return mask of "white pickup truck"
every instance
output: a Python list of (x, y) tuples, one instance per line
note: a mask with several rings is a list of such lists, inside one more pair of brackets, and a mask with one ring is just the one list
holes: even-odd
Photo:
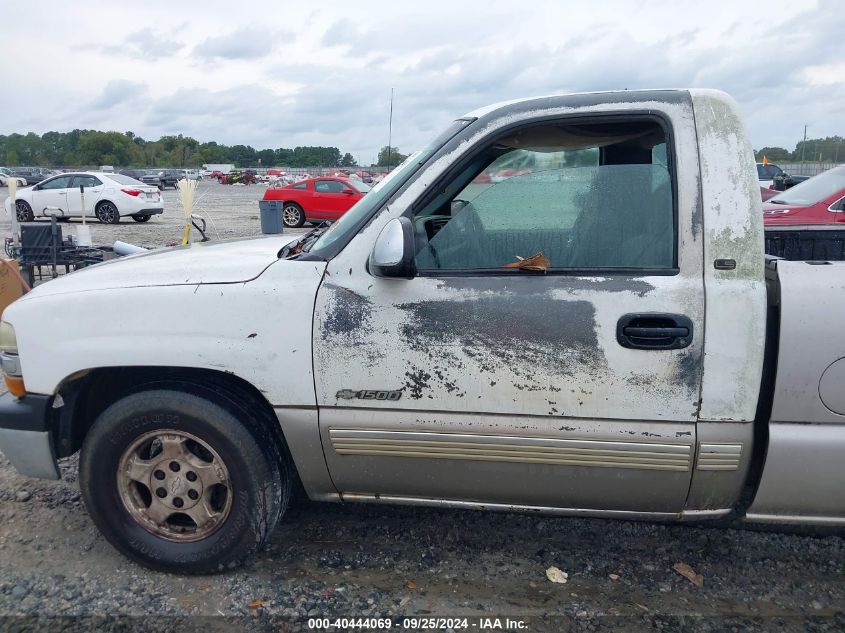
[(427, 148), (412, 156), (333, 225), (298, 237), (280, 236), (168, 249), (98, 265), (42, 285), (8, 308), (0, 325), (0, 357), (10, 393), (0, 400), (0, 449), (21, 473), (58, 478), (57, 459), (81, 450), (79, 483), (88, 511), (109, 541), (132, 560), (163, 571), (206, 572), (233, 566), (260, 547), (284, 513), (296, 478), (314, 500), (409, 504), (672, 521), (727, 521), (845, 526), (845, 270), (837, 263), (764, 260), (761, 203), (752, 151), (732, 100), (720, 91), (679, 90), (567, 95), (521, 100), (484, 108), (457, 120)]

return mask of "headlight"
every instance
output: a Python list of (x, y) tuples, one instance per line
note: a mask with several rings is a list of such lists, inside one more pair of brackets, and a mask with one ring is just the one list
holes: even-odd
[(9, 323), (4, 321), (0, 321), (0, 352), (17, 355), (18, 351), (15, 332), (13, 326)]
[(13, 326), (9, 323), (4, 321), (0, 321), (0, 363), (4, 376), (4, 381), (8, 390), (14, 397), (19, 398), (23, 397), (26, 393), (26, 388), (21, 373), (20, 362), (17, 354), (18, 352), (15, 332)]

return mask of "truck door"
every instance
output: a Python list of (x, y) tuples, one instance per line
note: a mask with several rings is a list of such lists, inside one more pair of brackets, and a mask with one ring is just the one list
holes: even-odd
[[(528, 120), (514, 127), (512, 115), (499, 131), (477, 140), (440, 175), (407, 188), (382, 214), (410, 217), (415, 231), (417, 274), (411, 279), (388, 279), (371, 276), (365, 265), (378, 231), (389, 218), (378, 218), (331, 261), (316, 301), (314, 336), (316, 385), (322, 442), (333, 482), (343, 497), (372, 501), (523, 506), (570, 511), (676, 514), (682, 510), (690, 484), (703, 351), (703, 301), (697, 163), (686, 157), (696, 144), (686, 104), (675, 104), (660, 116), (635, 110), (584, 119)], [(492, 182), (478, 174), (502, 172), (517, 165), (516, 176)]]

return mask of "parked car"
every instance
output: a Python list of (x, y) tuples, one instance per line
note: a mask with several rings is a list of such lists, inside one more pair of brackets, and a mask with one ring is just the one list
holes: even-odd
[[(753, 155), (734, 101), (719, 91), (673, 90), (564, 95), (513, 101), (471, 112), (399, 166), (339, 221), (307, 233), (160, 251), (86, 269), (45, 283), (5, 309), (0, 326), (0, 360), (9, 392), (0, 398), (0, 451), (23, 475), (59, 479), (58, 459), (80, 451), (78, 481), (84, 503), (106, 540), (126, 556), (158, 571), (202, 573), (231, 569), (261, 548), (286, 510), (295, 484), (315, 500), (505, 510), (561, 515), (704, 523), (845, 525), (845, 328), (845, 263), (818, 265), (769, 259), (762, 266), (763, 226)], [(516, 151), (545, 155), (589, 146), (597, 162), (557, 168), (559, 178), (515, 177), (479, 190), (471, 181), (484, 166)], [(27, 537), (40, 538), (38, 522)]]
[(845, 229), (845, 166), (833, 168), (777, 194), (764, 203), (763, 209), (765, 227), (805, 227), (825, 225), (838, 225)]
[(369, 186), (359, 180), (354, 182), (348, 179), (334, 178), (315, 178), (298, 182), (279, 188), (269, 188), (264, 195), (263, 200), (279, 200), (283, 202), (282, 213), (283, 225), (292, 228), (301, 227), (306, 221), (327, 220), (337, 220), (366, 194), (370, 190)]
[(24, 177), (18, 176), (13, 175), (13, 171), (9, 168), (4, 167), (0, 167), (0, 186), (8, 186), (8, 182), (13, 180), (19, 187), (23, 187), (27, 186), (27, 182)]
[[(55, 216), (60, 218), (93, 217), (104, 223), (118, 223), (122, 217), (130, 217), (137, 222), (147, 222), (152, 215), (163, 213), (163, 203), (159, 190), (123, 174), (108, 174), (100, 172), (75, 172), (55, 176), (34, 186), (18, 190), (15, 201), (15, 212), (19, 222), (30, 222), (37, 218)], [(80, 187), (84, 187), (84, 201), (85, 207), (83, 211)]]
[(226, 174), (222, 174), (218, 179), (218, 183), (231, 185), (238, 184), (248, 185), (256, 182), (257, 178), (254, 170), (234, 170)]
[(183, 176), (183, 170), (175, 169), (160, 169), (158, 170), (154, 170), (150, 172), (158, 178), (160, 185), (159, 185), (162, 190), (168, 187), (177, 188), (177, 183)]
[(778, 166), (771, 163), (756, 163), (757, 175), (760, 186), (768, 188), (773, 185), (776, 177), (782, 176), (786, 173)]
[(142, 169), (124, 169), (119, 172), (120, 174), (134, 179), (147, 185), (157, 187), (160, 191), (162, 188), (160, 178), (157, 171)]
[(803, 175), (793, 175), (784, 172), (774, 177), (773, 184), (769, 187), (776, 191), (784, 191), (796, 185), (809, 179), (811, 176)]
[(19, 167), (21, 168), (13, 168), (12, 175), (25, 180), (27, 186), (31, 186), (40, 183), (45, 177), (40, 172), (29, 168)]
[(202, 180), (202, 176), (198, 170), (192, 169), (185, 170), (181, 170), (181, 177), (191, 180), (198, 180), (196, 181)]
[(764, 187), (760, 186), (761, 198), (764, 203), (781, 192), (773, 188), (768, 187)]

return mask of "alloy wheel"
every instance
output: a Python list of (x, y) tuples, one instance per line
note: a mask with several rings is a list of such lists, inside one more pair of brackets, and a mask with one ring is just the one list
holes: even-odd
[(115, 223), (119, 217), (117, 210), (111, 203), (102, 203), (97, 210), (97, 215), (101, 222), (108, 223)]
[(302, 222), (302, 214), (299, 208), (290, 204), (283, 209), (283, 220), (285, 225), (289, 227), (298, 227)]
[(152, 534), (177, 542), (192, 542), (208, 537), (223, 524), (231, 509), (233, 495), (228, 470), (217, 452), (201, 439), (186, 432), (167, 429), (144, 434), (129, 446), (120, 459), (117, 474), (119, 494), (125, 508), (136, 522)]

